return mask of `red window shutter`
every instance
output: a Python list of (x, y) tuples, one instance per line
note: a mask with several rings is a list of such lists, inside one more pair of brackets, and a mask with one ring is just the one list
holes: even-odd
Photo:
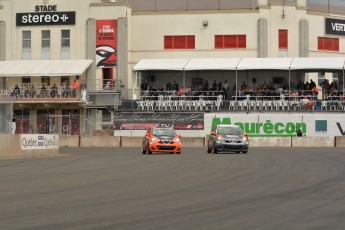
[(279, 49), (287, 49), (288, 47), (288, 30), (279, 30)]
[(324, 38), (324, 50), (328, 50), (331, 51), (332, 49), (332, 38)]
[(224, 36), (222, 35), (215, 35), (215, 48), (218, 49), (224, 48)]
[(324, 38), (322, 37), (318, 37), (318, 50), (324, 50)]
[(238, 35), (238, 48), (246, 48), (246, 35)]
[(164, 49), (172, 49), (173, 47), (173, 37), (171, 36), (164, 36)]
[(333, 49), (331, 50), (335, 51), (339, 51), (339, 39), (337, 38), (333, 38), (333, 48), (332, 46)]
[(195, 36), (187, 36), (187, 43), (186, 48), (189, 49), (195, 49)]
[(174, 36), (173, 41), (174, 46), (172, 47), (175, 49), (184, 49), (186, 46), (186, 37), (184, 36)]
[(235, 35), (225, 35), (224, 38), (224, 48), (237, 48), (237, 36)]

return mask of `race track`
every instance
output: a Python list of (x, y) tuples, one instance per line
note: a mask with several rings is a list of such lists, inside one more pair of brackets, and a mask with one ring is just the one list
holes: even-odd
[(0, 160), (0, 217), (1, 229), (138, 229), (142, 230), (197, 229), (262, 229), (266, 230), (297, 229), (345, 229), (345, 148), (251, 148), (247, 154), (207, 154), (205, 148), (186, 148), (181, 155), (160, 154), (142, 155), (139, 148), (61, 148), (59, 157)]

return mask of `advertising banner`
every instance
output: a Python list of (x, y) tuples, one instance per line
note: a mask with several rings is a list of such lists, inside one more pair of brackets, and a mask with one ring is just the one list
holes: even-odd
[(20, 140), (22, 150), (41, 150), (54, 149), (58, 149), (59, 147), (59, 137), (58, 135), (40, 134), (21, 134)]
[(123, 113), (119, 113), (115, 114), (114, 119), (114, 126), (115, 130), (146, 130), (153, 125), (153, 127), (160, 126), (173, 127), (177, 130), (204, 130), (204, 113), (127, 113)]
[(117, 20), (97, 20), (96, 23), (96, 66), (106, 68), (115, 67), (117, 63), (117, 57), (116, 53), (117, 45), (116, 37), (117, 33)]
[(75, 25), (76, 17), (76, 12), (72, 11), (70, 12), (45, 12), (23, 13), (17, 13), (16, 16), (16, 25), (19, 26), (37, 26), (48, 25), (52, 26), (53, 25)]
[(345, 20), (339, 19), (330, 18), (326, 18), (325, 21), (325, 29), (326, 34), (336, 35), (345, 36)]

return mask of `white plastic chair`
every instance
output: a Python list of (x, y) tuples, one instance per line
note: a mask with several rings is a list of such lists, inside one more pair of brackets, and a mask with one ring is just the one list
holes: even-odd
[(251, 110), (256, 110), (256, 102), (252, 100), (250, 101), (248, 101), (248, 109), (250, 110), (253, 109)]
[(236, 111), (237, 109), (236, 105), (236, 101), (233, 100), (229, 102), (229, 110), (233, 110)]
[(144, 101), (137, 101), (137, 110), (139, 110), (139, 109), (143, 111), (144, 109)]
[(329, 110), (327, 109), (328, 103), (327, 101), (326, 101), (321, 101), (321, 108), (319, 109), (324, 110)]

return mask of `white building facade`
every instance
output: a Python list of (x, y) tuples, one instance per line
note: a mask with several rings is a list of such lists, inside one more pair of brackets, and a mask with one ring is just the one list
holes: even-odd
[[(193, 71), (186, 73), (179, 71), (158, 71), (155, 66), (144, 71), (132, 72), (133, 68), (143, 59), (177, 59), (254, 58), (319, 57), (343, 57), (345, 52), (345, 14), (313, 11), (305, 0), (291, 1), (273, 1), (263, 0), (242, 2), (227, 0), (219, 1), (219, 5), (207, 7), (208, 1), (198, 2), (184, 0), (173, 3), (162, 0), (118, 1), (84, 0), (67, 1), (59, 0), (1, 0), (0, 5), (0, 62), (4, 67), (0, 71), (0, 90), (13, 92), (15, 85), (20, 85), (22, 93), (27, 85), (46, 86), (50, 88), (55, 84), (62, 89), (67, 81), (71, 86), (75, 80), (87, 85), (88, 100), (79, 96), (69, 98), (55, 97), (25, 98), (25, 95), (14, 100), (13, 111), (29, 117), (23, 132), (27, 132), (29, 125), (39, 126), (38, 115), (54, 115), (59, 118), (56, 122), (59, 127), (57, 131), (62, 132), (64, 127), (63, 116), (68, 115), (68, 132), (71, 133), (71, 114), (78, 114), (81, 121), (76, 126), (79, 133), (86, 129), (87, 123), (83, 122), (88, 116), (111, 117), (114, 105), (121, 99), (132, 99), (141, 97), (141, 83), (147, 82), (157, 87), (164, 86), (169, 81), (175, 81), (188, 88), (195, 88), (198, 80), (221, 81), (227, 80), (231, 89), (235, 83), (236, 71)], [(97, 66), (97, 21), (112, 20), (116, 22), (115, 64), (107, 66)], [(239, 73), (238, 87), (244, 81), (254, 90), (255, 85), (278, 78), (288, 80), (286, 71), (269, 71), (243, 71)], [(312, 79), (317, 83), (324, 78), (337, 81), (339, 85), (343, 84), (343, 70), (330, 72), (320, 71), (312, 73), (296, 72), (291, 74), (291, 81), (306, 81)], [(62, 60), (69, 60), (79, 68), (74, 72), (65, 69)], [(32, 62), (23, 61), (51, 61), (45, 66), (37, 66)], [(12, 65), (12, 61), (22, 61), (12, 70), (3, 70)], [(19, 71), (31, 64), (35, 71), (29, 68), (26, 72)], [(44, 118), (43, 127), (48, 125)], [(60, 70), (53, 74), (54, 69)], [(86, 61), (81, 64), (77, 61)]]

